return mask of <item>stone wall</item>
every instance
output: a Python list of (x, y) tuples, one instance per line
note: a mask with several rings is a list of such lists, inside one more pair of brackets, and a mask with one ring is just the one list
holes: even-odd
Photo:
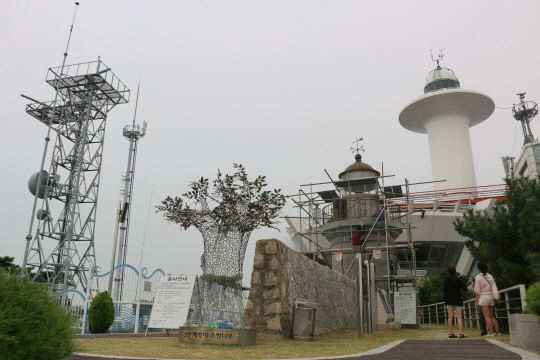
[(357, 319), (358, 307), (356, 283), (347, 277), (315, 262), (291, 249), (276, 239), (258, 240), (256, 247), (249, 299), (246, 306), (246, 317), (253, 327), (261, 333), (279, 335), (285, 337), (290, 335), (292, 328), (293, 306), (296, 299), (304, 299), (318, 302), (315, 329), (315, 335), (334, 329), (358, 327)]

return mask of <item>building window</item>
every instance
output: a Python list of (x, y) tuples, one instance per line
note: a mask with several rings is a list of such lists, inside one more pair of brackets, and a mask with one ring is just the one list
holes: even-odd
[(470, 271), (468, 276), (471, 277), (475, 277), (480, 273), (478, 269), (477, 270), (477, 265), (479, 261), (475, 261), (471, 267)]
[(451, 266), (456, 266), (458, 262), (464, 247), (464, 243), (449, 243), (447, 252), (444, 264), (444, 268), (447, 268)]
[[(417, 269), (427, 270), (430, 273), (435, 273), (446, 272), (448, 267), (457, 265), (459, 259), (464, 248), (464, 243), (431, 242), (433, 243), (424, 243), (417, 247), (416, 256), (416, 265)], [(412, 269), (412, 260), (409, 253), (399, 253), (398, 256), (400, 267), (402, 269)]]

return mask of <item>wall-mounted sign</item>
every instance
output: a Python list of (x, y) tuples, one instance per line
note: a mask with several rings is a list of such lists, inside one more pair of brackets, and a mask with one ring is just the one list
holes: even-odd
[(381, 250), (373, 250), (373, 255), (374, 259), (378, 259), (381, 258)]
[(335, 257), (336, 261), (341, 261), (343, 257), (343, 253), (341, 252), (337, 252), (336, 254), (335, 252)]

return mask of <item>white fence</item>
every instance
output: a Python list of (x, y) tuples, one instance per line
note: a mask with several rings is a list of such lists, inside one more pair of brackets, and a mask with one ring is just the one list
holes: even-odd
[[(509, 315), (515, 313), (524, 313), (526, 308), (525, 295), (525, 285), (521, 284), (508, 288), (499, 291), (500, 295), (500, 306), (496, 310), (497, 319), (508, 319)], [(423, 323), (434, 324), (438, 324), (442, 323), (447, 324), (448, 318), (448, 313), (444, 302), (440, 302), (419, 307), (420, 316)], [(480, 328), (479, 315), (479, 309), (476, 308), (475, 299), (464, 301), (463, 318), (463, 322), (464, 326)], [(457, 325), (457, 319), (454, 315), (454, 321)]]
[[(112, 291), (113, 302), (115, 306), (115, 320), (109, 331), (114, 332), (136, 332), (145, 331), (154, 299), (161, 276), (165, 275), (162, 269), (157, 269), (147, 276), (147, 269), (141, 266), (138, 271), (134, 266), (124, 264), (114, 268), (115, 273)], [(95, 266), (91, 271), (91, 277), (85, 294), (77, 290), (70, 289), (57, 296), (77, 319), (81, 333), (88, 333), (88, 310), (93, 299), (98, 293), (109, 290), (110, 272), (99, 274), (100, 267)]]
[[(112, 289), (113, 302), (115, 306), (115, 321), (108, 331), (112, 333), (134, 332), (138, 333), (146, 330), (160, 278), (166, 274), (159, 268), (147, 276), (147, 269), (141, 266), (138, 271), (134, 266), (125, 264), (114, 267), (114, 281)], [(77, 320), (79, 328), (82, 334), (89, 333), (88, 324), (88, 310), (94, 297), (99, 293), (109, 290), (110, 272), (100, 274), (100, 267), (95, 266), (92, 270), (86, 293), (74, 289), (66, 290), (57, 297)], [(245, 289), (242, 293), (242, 304), (244, 309), (250, 292)], [(150, 329), (147, 331), (160, 331), (164, 329)], [(204, 280), (199, 280), (201, 286), (204, 286)], [(192, 305), (193, 311), (196, 305)], [(227, 289), (223, 289), (224, 294)]]

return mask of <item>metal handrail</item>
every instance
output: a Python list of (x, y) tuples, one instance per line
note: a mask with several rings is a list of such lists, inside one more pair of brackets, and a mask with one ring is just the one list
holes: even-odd
[[(511, 313), (525, 313), (526, 308), (525, 293), (525, 284), (520, 284), (499, 291), (501, 306), (496, 311), (498, 312), (497, 316), (498, 319), (508, 319)], [(431, 324), (433, 318), (433, 323), (439, 324), (439, 320), (441, 316), (444, 316), (444, 323), (447, 324), (448, 318), (448, 313), (444, 302), (440, 302), (426, 305), (419, 306), (419, 315), (422, 319), (422, 323), (427, 323)], [(475, 321), (478, 329), (480, 328), (479, 320), (479, 311), (475, 306), (475, 298), (464, 301), (463, 316), (463, 322), (464, 326), (473, 327), (473, 321)], [(519, 291), (519, 297), (509, 298), (509, 293), (512, 291)], [(512, 305), (511, 307), (510, 302), (520, 300), (519, 306)], [(454, 320), (457, 324), (457, 317), (454, 316)], [(502, 316), (499, 312), (506, 312), (506, 315), (502, 314)], [(442, 314), (439, 308), (442, 306)]]

